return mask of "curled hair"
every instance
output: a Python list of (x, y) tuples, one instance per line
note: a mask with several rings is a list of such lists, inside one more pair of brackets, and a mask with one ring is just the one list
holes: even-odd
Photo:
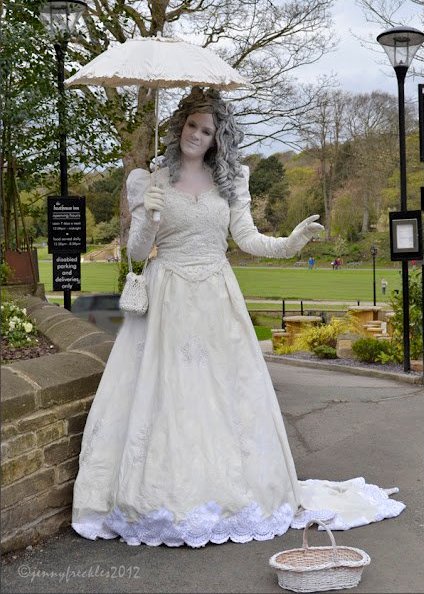
[(211, 168), (213, 181), (216, 185), (221, 196), (225, 198), (231, 203), (236, 199), (234, 179), (241, 174), (238, 145), (242, 140), (244, 135), (235, 120), (232, 106), (222, 100), (218, 91), (211, 89), (204, 90), (199, 87), (193, 87), (191, 93), (180, 101), (178, 108), (171, 117), (165, 142), (167, 146), (164, 157), (164, 165), (169, 167), (170, 181), (174, 184), (179, 178), (181, 161), (180, 140), (182, 131), (188, 116), (195, 113), (207, 113), (212, 114), (216, 130), (214, 145), (208, 149), (204, 157), (205, 163)]

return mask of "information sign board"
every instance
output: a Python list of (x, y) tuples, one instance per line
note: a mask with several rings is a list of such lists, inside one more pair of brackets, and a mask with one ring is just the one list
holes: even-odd
[(65, 197), (48, 196), (48, 252), (51, 253), (80, 253), (86, 251), (86, 227), (85, 204), (85, 197)]
[(53, 290), (56, 291), (68, 290), (79, 291), (81, 290), (81, 274), (80, 253), (53, 253)]

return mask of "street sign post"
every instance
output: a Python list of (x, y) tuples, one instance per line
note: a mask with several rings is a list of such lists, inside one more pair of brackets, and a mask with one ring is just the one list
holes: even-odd
[(64, 291), (64, 308), (71, 310), (71, 290), (81, 291), (81, 273), (80, 254), (86, 251), (86, 226), (85, 197), (71, 197), (49, 196), (47, 200), (48, 212), (48, 252), (53, 254), (53, 291)]

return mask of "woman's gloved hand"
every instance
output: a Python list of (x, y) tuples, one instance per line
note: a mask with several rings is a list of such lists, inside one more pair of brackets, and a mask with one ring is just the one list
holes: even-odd
[(301, 222), (296, 226), (288, 238), (286, 246), (293, 255), (299, 251), (318, 233), (324, 230), (324, 227), (320, 224), (316, 222), (320, 215), (312, 215)]
[(144, 206), (147, 211), (156, 211), (160, 212), (164, 206), (164, 201), (165, 193), (163, 189), (157, 186), (151, 186), (146, 192), (144, 196)]
[(146, 210), (151, 212), (152, 214), (153, 221), (158, 222), (160, 221), (160, 213), (164, 206), (164, 196), (165, 194), (163, 189), (157, 186), (151, 186), (147, 191), (144, 196), (144, 206)]

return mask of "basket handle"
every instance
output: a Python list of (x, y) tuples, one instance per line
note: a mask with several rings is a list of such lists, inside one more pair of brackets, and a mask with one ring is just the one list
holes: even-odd
[(336, 556), (336, 542), (332, 533), (330, 529), (326, 525), (325, 523), (318, 519), (314, 519), (309, 521), (306, 525), (304, 529), (303, 536), (303, 548), (308, 549), (309, 547), (307, 534), (308, 528), (314, 524), (317, 524), (324, 528), (328, 534), (330, 538), (333, 549), (334, 556)]

